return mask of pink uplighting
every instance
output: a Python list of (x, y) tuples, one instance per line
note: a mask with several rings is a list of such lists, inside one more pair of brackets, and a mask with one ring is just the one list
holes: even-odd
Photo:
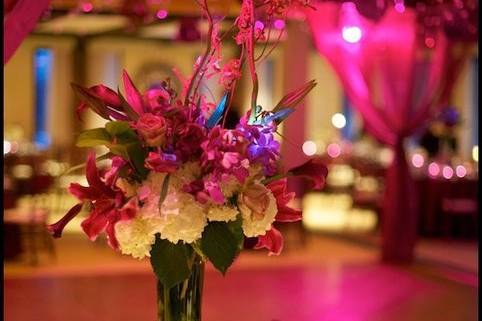
[(467, 171), (465, 167), (461, 165), (458, 165), (456, 168), (456, 176), (460, 178), (462, 178), (466, 176), (467, 175)]
[(396, 3), (394, 7), (397, 12), (402, 13), (405, 11), (405, 7), (403, 3)]
[(276, 21), (275, 19), (273, 26), (274, 24), (274, 28), (280, 30), (285, 28), (285, 21), (281, 19), (277, 19)]
[(449, 166), (445, 166), (442, 171), (442, 174), (445, 179), (450, 179), (452, 178), (454, 173), (453, 169)]
[(428, 167), (428, 171), (431, 176), (438, 176), (440, 172), (440, 168), (438, 164), (434, 162), (431, 162)]
[(342, 28), (342, 36), (345, 41), (349, 43), (357, 43), (361, 40), (362, 36), (362, 31), (360, 27), (356, 26), (347, 26)]
[(420, 154), (414, 154), (412, 157), (412, 162), (413, 166), (417, 168), (421, 168), (424, 164), (424, 157)]
[(87, 13), (92, 11), (93, 10), (93, 6), (92, 3), (88, 2), (84, 2), (83, 4), (82, 2), (81, 8), (82, 6), (82, 11)]
[(168, 13), (166, 10), (160, 9), (162, 10), (157, 11), (156, 15), (158, 19), (165, 19), (167, 17)]
[(335, 143), (331, 143), (333, 144), (329, 144), (327, 148), (327, 152), (330, 157), (335, 158), (341, 155), (341, 149), (339, 145)]

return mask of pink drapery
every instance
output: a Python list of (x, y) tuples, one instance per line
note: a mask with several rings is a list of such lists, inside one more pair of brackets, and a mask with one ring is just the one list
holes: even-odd
[[(447, 103), (457, 75), (465, 59), (463, 54), (455, 57), (451, 53), (452, 47), (442, 32), (436, 33), (428, 43), (434, 47), (429, 50), (417, 37), (417, 26), (415, 13), (408, 8), (401, 14), (390, 8), (378, 23), (373, 23), (363, 18), (351, 7), (334, 3), (321, 3), (316, 5), (316, 10), (310, 10), (306, 12), (314, 41), (319, 53), (327, 59), (337, 74), (347, 96), (363, 117), (366, 129), (379, 140), (392, 147), (394, 158), (386, 174), (386, 187), (382, 215), (382, 260), (389, 262), (408, 262), (412, 261), (417, 229), (417, 212), (415, 195), (409, 169), (405, 157), (404, 140), (429, 121), (436, 111)], [(342, 29), (344, 27), (359, 27), (362, 33), (360, 41), (350, 43), (342, 38)]]
[(35, 27), (42, 14), (47, 8), (51, 0), (4, 0), (4, 6), (5, 10), (4, 19), (4, 27), (3, 31), (4, 39), (4, 65), (8, 62), (22, 42)]

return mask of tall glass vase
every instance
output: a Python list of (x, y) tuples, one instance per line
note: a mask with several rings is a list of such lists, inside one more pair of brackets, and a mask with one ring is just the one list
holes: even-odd
[(201, 321), (201, 312), (202, 296), (204, 277), (204, 263), (200, 257), (196, 257), (193, 264), (190, 277), (179, 284), (171, 288), (165, 288), (161, 282), (157, 280), (158, 314), (158, 321)]

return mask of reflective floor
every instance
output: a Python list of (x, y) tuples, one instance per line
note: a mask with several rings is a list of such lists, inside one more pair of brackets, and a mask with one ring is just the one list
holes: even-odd
[[(318, 236), (310, 236), (304, 245), (295, 242), (279, 257), (269, 257), (260, 252), (244, 252), (224, 278), (209, 265), (206, 270), (203, 307), (203, 321), (423, 321), (468, 321), (477, 320), (477, 288), (478, 274), (432, 264), (417, 263), (408, 267), (401, 267), (379, 264), (376, 249), (333, 238)], [(7, 321), (47, 320), (52, 321), (156, 321), (155, 284), (148, 262), (138, 262), (112, 252), (101, 243), (92, 244), (82, 238), (67, 235), (65, 239), (56, 242), (57, 261), (50, 261), (48, 257), (43, 258), (43, 265), (33, 268), (20, 263), (4, 263), (4, 316)]]

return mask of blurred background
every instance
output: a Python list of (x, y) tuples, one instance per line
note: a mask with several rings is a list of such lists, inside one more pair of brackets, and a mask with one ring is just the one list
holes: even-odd
[[(478, 1), (374, 1), (318, 1), (319, 5), (337, 9), (340, 16), (354, 8), (356, 16), (374, 26), (382, 24), (384, 15), (393, 7), (398, 11), (413, 10), (420, 19), (415, 30), (425, 32), (422, 43), (430, 49), (435, 38), (427, 35), (428, 27), (440, 26), (463, 59), (444, 61), (456, 65), (450, 92), (429, 121), (422, 123), (404, 142), (404, 153), (412, 183), (409, 191), (414, 195), (415, 238), (403, 229), (404, 220), (399, 220), (399, 238), (394, 243), (413, 242), (412, 256), (395, 265), (382, 257), (386, 175), (394, 159), (394, 149), (370, 130), (371, 125), (340, 77), (339, 67), (320, 45), (324, 30), (300, 14), (263, 26), (279, 36), (279, 44), (259, 67), (259, 104), (269, 110), (288, 92), (310, 79), (316, 79), (318, 84), (290, 120), (281, 126), (283, 159), (288, 168), (311, 157), (322, 158), (330, 171), (323, 191), (309, 192), (297, 185), (297, 204), (303, 211), (303, 222), (279, 226), (285, 238), (285, 250), (279, 258), (267, 257), (266, 252), (244, 252), (224, 279), (208, 267), (205, 288), (204, 314), (207, 321), (337, 320), (341, 321), (404, 320), (475, 320), (477, 316), (478, 268)], [(190, 75), (194, 61), (204, 50), (207, 27), (195, 2), (190, 0), (95, 0), (83, 1), (51, 0), (31, 33), (24, 39), (4, 67), (4, 316), (8, 321), (41, 320), (155, 320), (155, 286), (148, 262), (139, 262), (111, 251), (102, 238), (91, 243), (80, 229), (81, 214), (68, 225), (61, 240), (51, 240), (44, 226), (61, 218), (76, 202), (66, 189), (71, 182), (86, 183), (81, 169), (64, 174), (71, 167), (85, 162), (86, 150), (75, 147), (75, 137), (82, 130), (103, 125), (103, 120), (92, 113), (75, 114), (78, 101), (70, 87), (71, 81), (88, 87), (102, 83), (115, 90), (120, 87), (121, 71), (126, 69), (141, 92), (169, 76), (175, 87), (181, 87), (173, 69), (182, 75)], [(209, 2), (216, 15), (226, 17), (220, 28), (228, 31), (239, 11), (240, 0), (213, 1)], [(248, 111), (251, 87), (249, 76), (240, 80), (233, 104), (233, 120)], [(336, 21), (340, 40), (354, 45), (364, 38), (362, 23), (343, 24), (341, 18)], [(226, 60), (239, 54), (232, 38), (227, 37), (223, 52)], [(215, 99), (221, 96), (216, 78), (203, 83)], [(6, 16), (15, 10), (16, 1), (4, 1)], [(251, 300), (252, 291), (260, 291), (261, 297), (247, 306), (242, 300)]]

